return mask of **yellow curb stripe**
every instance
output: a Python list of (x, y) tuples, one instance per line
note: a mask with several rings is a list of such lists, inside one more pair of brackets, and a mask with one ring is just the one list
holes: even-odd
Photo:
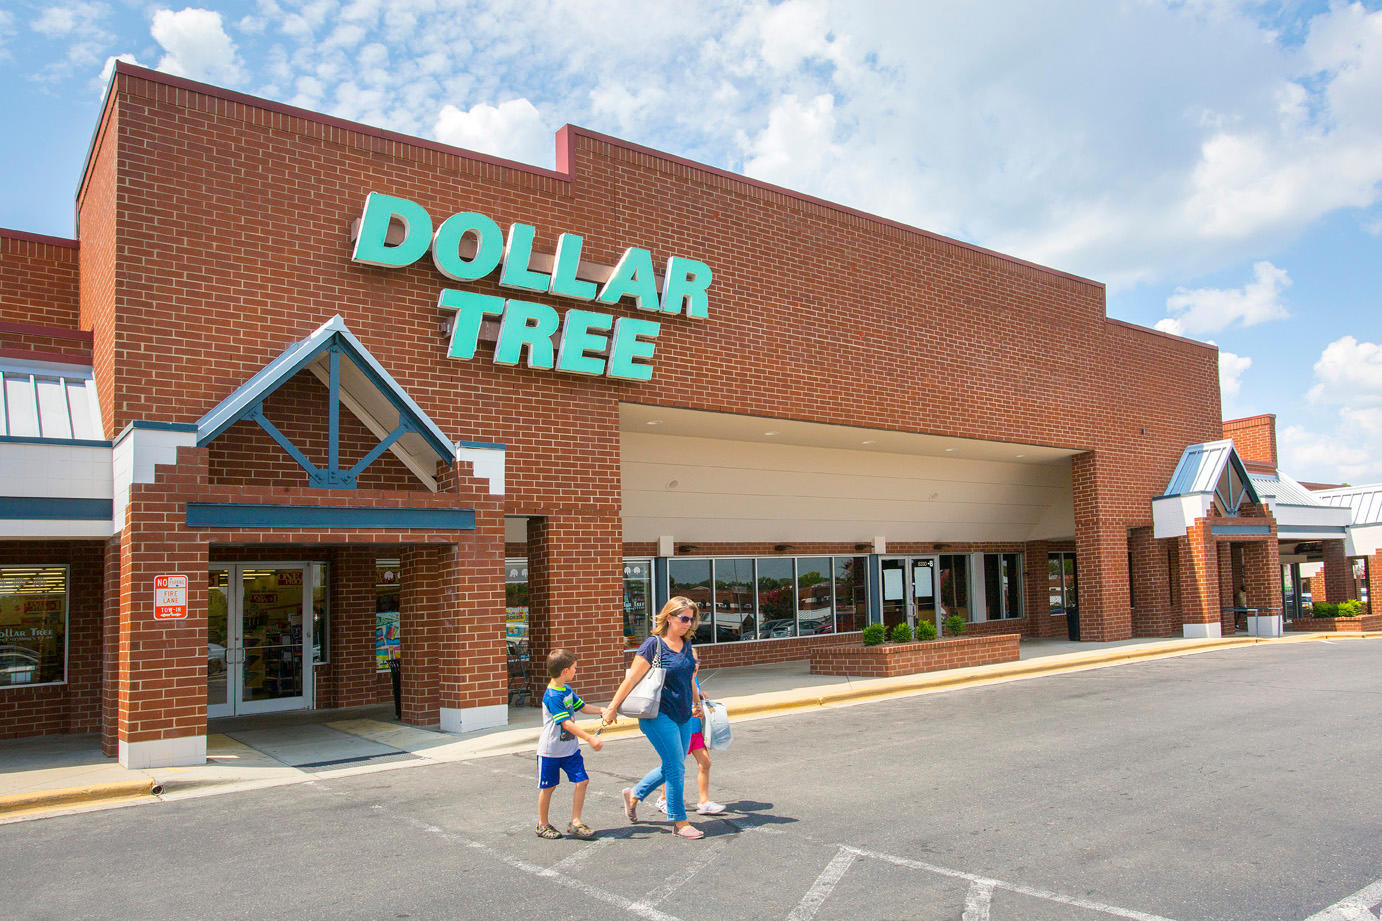
[(127, 798), (152, 794), (156, 782), (151, 778), (142, 778), (137, 780), (119, 781), (94, 785), (47, 790), (0, 796), (0, 815), (44, 808), (65, 808), (114, 799)]

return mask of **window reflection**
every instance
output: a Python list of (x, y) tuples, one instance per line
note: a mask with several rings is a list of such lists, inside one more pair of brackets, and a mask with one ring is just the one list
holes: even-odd
[(715, 563), (716, 600), (713, 617), (715, 642), (730, 642), (746, 639), (755, 639), (757, 622), (754, 598), (754, 561), (750, 559), (717, 559)]
[(701, 619), (694, 638), (694, 643), (703, 644), (712, 642), (713, 632), (711, 610), (711, 561), (707, 559), (671, 559), (668, 563), (669, 597), (683, 596), (696, 603), (701, 613)]
[(867, 624), (867, 557), (836, 557), (834, 561), (835, 626), (836, 633), (860, 630)]
[(949, 617), (958, 615), (967, 621), (971, 619), (969, 600), (968, 571), (968, 556), (960, 554), (940, 555), (940, 582), (942, 611), (938, 613), (942, 622)]
[(797, 559), (797, 615), (800, 635), (807, 636), (834, 632), (833, 615), (832, 568), (829, 556)]

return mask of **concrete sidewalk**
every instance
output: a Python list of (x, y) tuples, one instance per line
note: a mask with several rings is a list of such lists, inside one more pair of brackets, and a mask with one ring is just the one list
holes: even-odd
[[(458, 736), (401, 724), (393, 718), (391, 705), (338, 710), (302, 711), (210, 721), (208, 728), (208, 762), (201, 766), (130, 771), (100, 753), (97, 736), (49, 736), (0, 742), (0, 824), (49, 815), (192, 797), (533, 750), (540, 730), (540, 712), (533, 708), (511, 708), (509, 726)], [(1018, 662), (880, 679), (853, 679), (810, 675), (805, 661), (707, 671), (702, 679), (707, 696), (724, 703), (735, 721), (1039, 676), (1264, 643), (1287, 643), (1377, 637), (1382, 634), (1293, 634), (1275, 639), (1241, 637), (1207, 640), (1135, 640), (1096, 644), (1047, 639), (1023, 641)], [(625, 719), (603, 731), (605, 741), (637, 736), (637, 721)], [(580, 721), (593, 732), (599, 718)]]

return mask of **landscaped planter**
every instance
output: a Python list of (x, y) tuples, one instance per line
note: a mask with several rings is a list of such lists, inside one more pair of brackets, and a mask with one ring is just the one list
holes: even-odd
[(999, 634), (990, 636), (951, 638), (907, 643), (867, 646), (857, 643), (813, 649), (810, 656), (810, 670), (811, 674), (853, 677), (889, 677), (1019, 660), (1020, 634)]
[(1296, 631), (1357, 632), (1382, 630), (1382, 614), (1365, 614), (1354, 617), (1322, 618), (1300, 618), (1291, 622), (1289, 630)]

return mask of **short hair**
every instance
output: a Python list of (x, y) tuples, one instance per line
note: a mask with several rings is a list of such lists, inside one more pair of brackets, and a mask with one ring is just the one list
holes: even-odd
[(547, 655), (547, 668), (551, 678), (556, 679), (568, 668), (575, 664), (577, 658), (574, 653), (564, 648), (555, 648)]

